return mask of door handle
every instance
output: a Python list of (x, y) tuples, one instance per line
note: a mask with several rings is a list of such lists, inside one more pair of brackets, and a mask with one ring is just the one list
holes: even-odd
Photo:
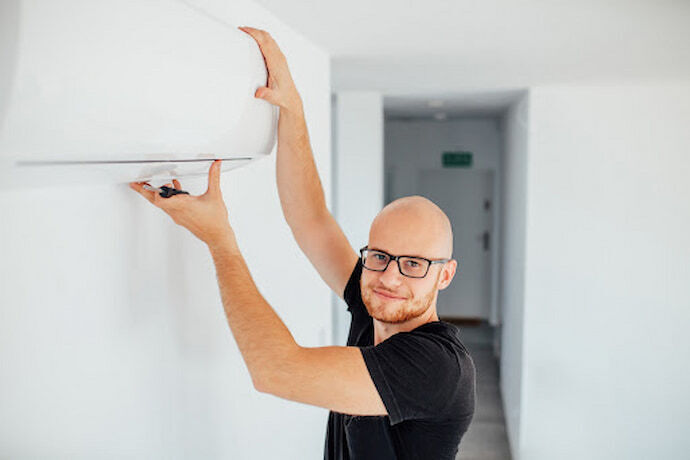
[(483, 248), (485, 252), (490, 250), (490, 233), (487, 231), (485, 231), (482, 235), (483, 244)]

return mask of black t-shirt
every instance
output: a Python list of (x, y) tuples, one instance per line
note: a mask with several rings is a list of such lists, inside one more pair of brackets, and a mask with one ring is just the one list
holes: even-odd
[(332, 411), (329, 413), (324, 460), (370, 460), (413, 459), (428, 460), (455, 459), (461, 438), (468, 428), (474, 412), (475, 400), (475, 368), (469, 353), (460, 340), (458, 327), (442, 321), (429, 322), (408, 332), (399, 332), (374, 347), (373, 321), (361, 299), (360, 281), (362, 269), (361, 259), (356, 265), (345, 288), (344, 298), (353, 317), (346, 345), (360, 347), (366, 365), (389, 415), (385, 416), (355, 416)]

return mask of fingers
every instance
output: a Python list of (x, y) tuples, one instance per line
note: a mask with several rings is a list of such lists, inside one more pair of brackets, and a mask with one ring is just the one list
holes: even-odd
[(262, 99), (272, 104), (276, 105), (280, 105), (280, 101), (273, 90), (267, 87), (259, 87), (255, 93), (255, 97)]
[(248, 34), (256, 41), (265, 59), (267, 67), (270, 73), (282, 75), (283, 73), (283, 66), (278, 64), (285, 62), (285, 57), (272, 36), (267, 32), (263, 30), (245, 26), (239, 27), (239, 29)]
[(175, 189), (181, 190), (182, 188), (180, 183), (177, 179), (173, 179), (173, 184)]
[[(156, 192), (153, 197), (154, 199), (153, 203), (157, 206), (165, 211), (170, 208), (171, 203), (174, 207), (175, 202), (171, 200), (177, 197), (180, 195), (173, 195), (165, 198)], [(164, 184), (165, 187), (173, 188), (173, 184), (169, 182)]]
[(246, 26), (240, 26), (237, 28), (248, 34), (254, 39), (262, 50), (270, 44), (270, 41), (274, 41), (273, 40), (270, 34), (264, 30), (250, 27)]
[(221, 195), (220, 182), (221, 165), (222, 161), (220, 160), (216, 160), (210, 165), (209, 172), (207, 194), (216, 195)]
[(129, 184), (129, 187), (136, 191), (140, 194), (150, 202), (155, 204), (155, 197), (158, 193), (151, 191), (143, 189), (143, 185), (148, 184), (145, 182), (133, 182)]
[(289, 110), (297, 110), (301, 108), (301, 100), (296, 88), (288, 67), (287, 61), (285, 56), (269, 33), (263, 30), (250, 27), (243, 26), (238, 28), (248, 34), (254, 39), (259, 46), (265, 62), (268, 73), (267, 84), (263, 87), (259, 87), (255, 92), (255, 97), (262, 99), (278, 107)]
[[(144, 185), (150, 185), (146, 182), (133, 182), (129, 184), (130, 188), (131, 188), (139, 193), (151, 203), (160, 208), (165, 210), (167, 208), (174, 207), (178, 204), (178, 200), (182, 197), (188, 197), (188, 195), (174, 195), (165, 199), (157, 192), (144, 189)], [(172, 188), (174, 183), (175, 188), (180, 189), (180, 184), (178, 180), (173, 180), (173, 183), (166, 183), (165, 186)]]

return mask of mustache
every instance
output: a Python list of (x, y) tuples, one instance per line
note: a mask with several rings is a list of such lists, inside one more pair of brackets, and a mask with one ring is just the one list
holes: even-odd
[(409, 297), (406, 295), (401, 294), (403, 293), (397, 293), (381, 287), (370, 285), (366, 287), (372, 291), (376, 291), (389, 296), (407, 299)]

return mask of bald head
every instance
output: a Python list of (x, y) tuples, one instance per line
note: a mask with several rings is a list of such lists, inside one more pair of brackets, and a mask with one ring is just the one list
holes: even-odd
[(400, 198), (390, 203), (381, 210), (372, 223), (369, 236), (370, 247), (384, 248), (394, 254), (407, 253), (411, 250), (430, 258), (451, 258), (453, 247), (453, 235), (450, 221), (442, 209), (430, 200), (424, 197), (416, 195)]

